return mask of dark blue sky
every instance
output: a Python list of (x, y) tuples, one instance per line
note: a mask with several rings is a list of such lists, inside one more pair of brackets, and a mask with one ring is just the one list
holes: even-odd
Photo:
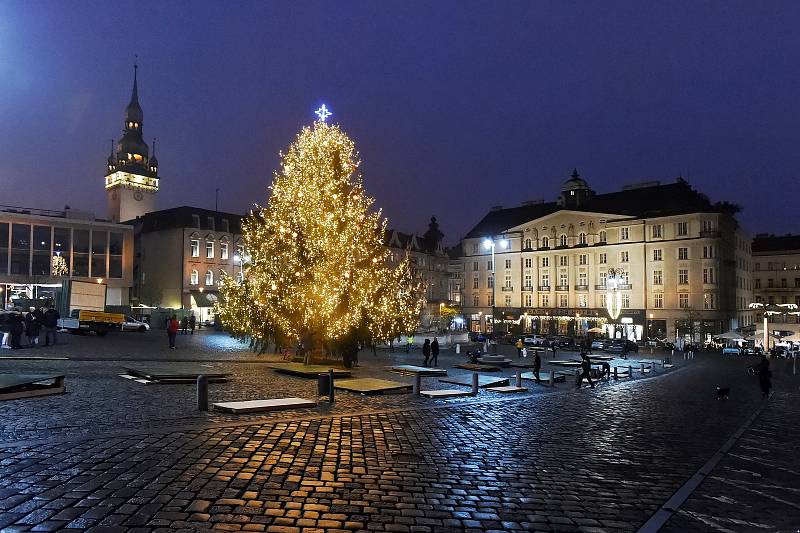
[(214, 187), (221, 187), (220, 209), (242, 212), (253, 202), (263, 202), (279, 154), (324, 101), (361, 151), (367, 189), (397, 229), (423, 232), (430, 214), (438, 215), (449, 244), (465, 233), (494, 205), (511, 206), (530, 199), (553, 199), (574, 166), (599, 193), (618, 189), (626, 183), (683, 176), (714, 200), (729, 200), (745, 206), (740, 218), (751, 233), (800, 231), (797, 222), (800, 98), (800, 2), (567, 2), (235, 2), (104, 2), (0, 2), (0, 203), (59, 209), (66, 203), (106, 213), (102, 179), (110, 139), (121, 134), (123, 110), (130, 96), (133, 55), (138, 54), (145, 138), (157, 137), (162, 185), (159, 208), (185, 204), (214, 208)]

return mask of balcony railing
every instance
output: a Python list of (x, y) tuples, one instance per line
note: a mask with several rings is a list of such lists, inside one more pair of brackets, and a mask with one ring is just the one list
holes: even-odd
[(702, 238), (717, 238), (721, 236), (721, 232), (718, 230), (704, 230), (699, 232), (699, 236)]
[(595, 286), (595, 290), (606, 290), (607, 286), (604, 284), (596, 284)]
[(589, 290), (589, 286), (587, 285), (582, 285), (578, 284), (580, 285), (575, 285), (575, 290), (580, 291), (587, 291)]
[(550, 291), (550, 286), (548, 285), (540, 285), (538, 288), (539, 291), (548, 292)]
[(504, 286), (500, 288), (502, 292), (513, 292), (513, 287), (511, 286)]
[(522, 292), (532, 292), (534, 288), (534, 287), (530, 285), (527, 285), (522, 287)]
[(556, 286), (556, 291), (569, 291), (569, 286), (567, 285), (558, 285), (560, 286)]
[(621, 290), (630, 290), (632, 289), (632, 285), (630, 284), (619, 284), (618, 287)]

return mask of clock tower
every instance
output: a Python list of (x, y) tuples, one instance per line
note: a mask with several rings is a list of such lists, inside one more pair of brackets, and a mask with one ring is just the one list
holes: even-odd
[(155, 153), (155, 139), (153, 143), (153, 153), (150, 157), (148, 146), (144, 141), (142, 132), (143, 112), (138, 100), (137, 70), (139, 65), (135, 65), (133, 86), (131, 99), (125, 110), (125, 122), (122, 136), (115, 146), (112, 139), (111, 152), (107, 160), (107, 169), (105, 177), (105, 187), (107, 196), (108, 216), (111, 221), (116, 223), (132, 220), (149, 212), (155, 211), (155, 198), (159, 188), (158, 163)]

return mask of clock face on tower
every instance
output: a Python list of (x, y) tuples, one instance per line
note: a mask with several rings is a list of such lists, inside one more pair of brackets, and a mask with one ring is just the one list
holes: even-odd
[(143, 195), (142, 192), (138, 191), (137, 190), (134, 194), (134, 198), (136, 201), (140, 201), (143, 199)]

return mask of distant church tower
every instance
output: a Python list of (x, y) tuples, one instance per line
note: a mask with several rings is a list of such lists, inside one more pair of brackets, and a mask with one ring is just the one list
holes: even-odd
[(137, 71), (139, 66), (135, 65), (133, 89), (130, 102), (125, 110), (125, 122), (122, 136), (116, 145), (116, 152), (112, 141), (111, 153), (107, 161), (107, 172), (105, 178), (105, 187), (107, 195), (108, 217), (113, 222), (125, 222), (155, 210), (155, 198), (159, 188), (158, 163), (155, 153), (155, 139), (152, 158), (149, 154), (148, 145), (144, 142), (142, 134), (143, 112), (138, 100)]

